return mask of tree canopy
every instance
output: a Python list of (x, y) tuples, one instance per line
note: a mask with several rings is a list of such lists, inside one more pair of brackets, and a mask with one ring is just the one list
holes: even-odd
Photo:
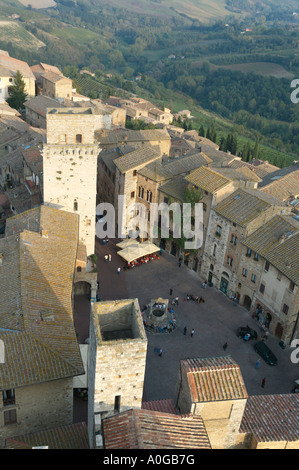
[(15, 76), (14, 79), (14, 83), (11, 87), (10, 85), (8, 92), (9, 96), (6, 100), (10, 107), (11, 107), (18, 110), (23, 108), (23, 107), (28, 95), (25, 91), (25, 83), (22, 75), (20, 71), (17, 71)]

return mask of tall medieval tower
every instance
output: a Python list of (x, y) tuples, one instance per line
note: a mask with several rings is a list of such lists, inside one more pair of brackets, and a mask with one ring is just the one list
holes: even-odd
[(96, 203), (97, 160), (100, 149), (95, 140), (95, 131), (98, 121), (95, 111), (91, 108), (49, 108), (47, 114), (47, 140), (43, 148), (43, 168), (44, 204), (67, 211), (79, 213), (79, 240), (85, 244), (88, 256), (95, 252), (95, 225)]

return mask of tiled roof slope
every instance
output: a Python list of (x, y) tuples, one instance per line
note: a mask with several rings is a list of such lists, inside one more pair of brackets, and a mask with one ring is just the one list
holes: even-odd
[(230, 183), (232, 183), (230, 179), (224, 176), (209, 168), (205, 167), (200, 167), (189, 174), (186, 178), (187, 181), (202, 189), (207, 191), (213, 193), (221, 189)]
[(269, 184), (260, 188), (260, 189), (266, 193), (274, 196), (282, 200), (282, 201), (286, 201), (290, 199), (299, 198), (299, 168), (298, 170), (290, 173), (284, 176), (279, 177), (279, 178), (274, 180)]
[(241, 226), (245, 226), (252, 221), (272, 205), (283, 206), (283, 202), (258, 190), (242, 189), (238, 189), (231, 194), (218, 204), (217, 204), (213, 210), (231, 221), (236, 223)]
[(247, 393), (240, 368), (236, 362), (229, 356), (217, 357), (193, 359), (188, 359), (181, 361), (181, 365), (185, 370), (187, 374), (187, 378), (192, 402), (203, 402), (242, 399), (247, 398)]
[(105, 449), (210, 449), (211, 447), (208, 436), (201, 417), (190, 415), (182, 416), (141, 409), (134, 409), (103, 419)]
[(50, 449), (89, 449), (87, 428), (86, 423), (82, 422), (59, 427), (47, 429), (42, 431), (27, 434), (13, 437), (6, 440), (5, 449), (32, 449), (32, 447), (46, 446)]
[(15, 72), (20, 71), (25, 78), (30, 78), (35, 79), (34, 75), (29, 66), (27, 63), (18, 59), (13, 58), (5, 54), (1, 53), (0, 54), (0, 66), (4, 67), (13, 72)]
[(155, 146), (156, 147), (148, 146), (150, 145), (145, 145), (133, 151), (114, 160), (114, 163), (118, 168), (121, 172), (125, 172), (146, 164), (161, 158), (161, 154), (159, 148)]
[(297, 162), (293, 162), (293, 164), (283, 168), (275, 168), (277, 169), (269, 174), (268, 174), (263, 177), (263, 181), (259, 184), (260, 189), (261, 188), (272, 183), (272, 182), (281, 178), (293, 172), (295, 172), (299, 170), (299, 161), (295, 161)]
[(46, 117), (48, 108), (55, 108), (53, 107), (63, 108), (67, 106), (63, 103), (49, 97), (42, 95), (38, 95), (25, 102), (25, 108), (28, 108), (33, 111), (44, 117)]
[(172, 179), (160, 186), (159, 191), (160, 191), (175, 199), (180, 201), (185, 202), (186, 198), (186, 192), (188, 185), (187, 181), (186, 180), (183, 176), (179, 176), (177, 177)]
[(171, 161), (164, 164), (160, 163), (152, 163), (138, 171), (143, 176), (149, 178), (155, 181), (164, 181), (170, 179), (175, 176), (193, 171), (195, 169), (204, 165), (207, 165), (213, 161), (201, 153), (195, 153), (197, 154), (187, 155), (181, 158), (176, 158)]
[(275, 216), (245, 239), (241, 242), (262, 256), (287, 277), (297, 284), (299, 284), (299, 223), (291, 216)]
[(43, 206), (7, 220), (7, 230), (6, 237), (0, 240), (0, 251), (3, 255), (3, 263), (0, 267), (1, 284), (0, 315), (0, 338), (4, 339), (6, 359), (0, 370), (0, 389), (5, 389), (82, 374), (84, 370), (73, 324), (72, 307), (72, 290), (78, 239), (78, 215)]
[(96, 134), (99, 140), (102, 145), (111, 144), (117, 144), (124, 141), (130, 142), (155, 141), (163, 141), (165, 140), (170, 141), (170, 137), (167, 131), (158, 129), (148, 130), (141, 130), (137, 131), (135, 130), (126, 129), (122, 130), (99, 131)]
[(145, 402), (142, 403), (142, 409), (145, 409), (155, 411), (163, 412), (165, 413), (178, 414), (173, 401), (172, 399), (166, 399), (162, 400), (158, 400)]
[(252, 396), (248, 397), (239, 431), (242, 433), (253, 433), (258, 442), (294, 441), (299, 440), (299, 421), (298, 417), (299, 405), (299, 394), (286, 394), (284, 395), (270, 395)]

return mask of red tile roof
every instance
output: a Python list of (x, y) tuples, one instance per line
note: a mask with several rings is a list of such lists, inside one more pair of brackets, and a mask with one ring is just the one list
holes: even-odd
[(104, 439), (104, 444), (106, 449), (185, 449), (189, 448), (196, 449), (210, 449), (211, 447), (208, 436), (201, 417), (190, 415), (182, 416), (141, 409), (133, 409), (122, 413), (103, 419)]
[(287, 394), (285, 395), (272, 395), (250, 396), (247, 401), (240, 428), (240, 433), (253, 433), (258, 442), (294, 441), (299, 440), (299, 394)]
[(79, 423), (53, 428), (41, 431), (18, 436), (6, 439), (6, 449), (32, 449), (32, 447), (48, 446), (49, 449), (89, 449), (87, 428), (86, 423)]
[(185, 370), (187, 374), (187, 378), (192, 402), (198, 402), (217, 401), (233, 399), (242, 399), (248, 396), (240, 369), (237, 363), (229, 356), (217, 357), (194, 359), (189, 359), (181, 361), (182, 366)]
[(153, 410), (151, 411), (156, 411), (173, 414), (178, 414), (173, 401), (172, 399), (167, 399), (163, 400), (160, 400), (144, 402), (142, 404), (142, 409)]

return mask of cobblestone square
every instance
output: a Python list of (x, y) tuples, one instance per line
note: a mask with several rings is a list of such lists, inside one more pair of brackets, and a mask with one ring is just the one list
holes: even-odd
[[(202, 279), (193, 271), (183, 265), (179, 267), (177, 258), (164, 252), (160, 259), (126, 271), (122, 270), (118, 276), (117, 267), (124, 267), (124, 262), (117, 253), (116, 241), (110, 241), (107, 245), (103, 245), (97, 240), (96, 246), (101, 300), (109, 300), (125, 298), (138, 298), (141, 309), (153, 299), (179, 297), (179, 305), (173, 307), (178, 327), (170, 334), (148, 334), (148, 348), (143, 401), (157, 400), (169, 398), (175, 399), (175, 392), (180, 360), (190, 358), (231, 355), (240, 366), (246, 387), (249, 395), (290, 393), (295, 379), (299, 379), (299, 365), (291, 362), (290, 356), (293, 349), (287, 347), (283, 350), (279, 345), (279, 340), (270, 334), (267, 340), (267, 344), (279, 360), (277, 366), (269, 366), (261, 359), (259, 369), (254, 368), (259, 357), (253, 347), (255, 340), (246, 342), (236, 336), (238, 326), (249, 326), (256, 330), (260, 339), (262, 331), (248, 310), (241, 306), (237, 306), (220, 291), (212, 287), (202, 288)], [(184, 300), (188, 294), (204, 297), (205, 303)], [(111, 253), (111, 262), (105, 263), (104, 256)], [(161, 348), (163, 352), (161, 358), (157, 352)], [(260, 386), (265, 377), (265, 387)], [(225, 350), (222, 348), (225, 343), (229, 344)], [(194, 334), (191, 338), (191, 329), (194, 329)], [(184, 327), (188, 329), (184, 336)], [(170, 289), (174, 290), (170, 297)]]

